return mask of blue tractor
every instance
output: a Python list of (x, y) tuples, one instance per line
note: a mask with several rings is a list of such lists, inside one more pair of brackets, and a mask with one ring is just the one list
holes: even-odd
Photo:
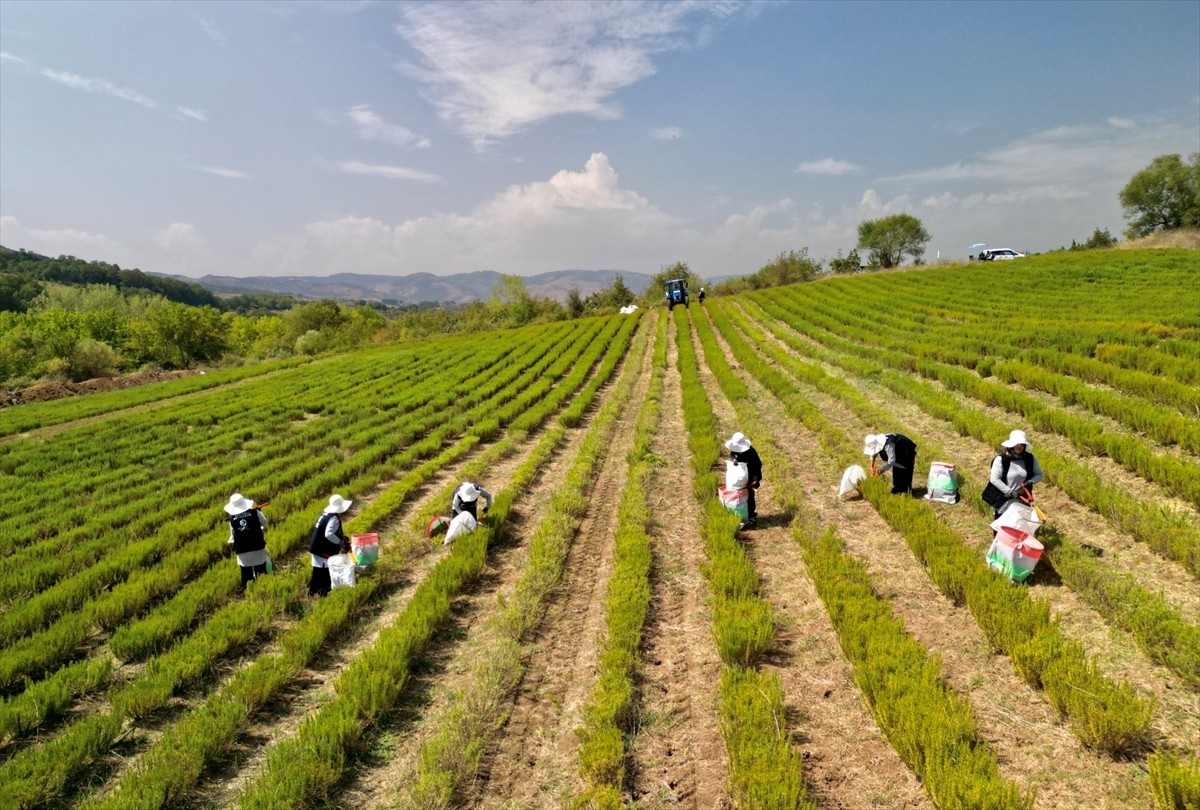
[(665, 281), (665, 294), (668, 307), (671, 309), (677, 304), (681, 304), (687, 307), (689, 303), (689, 297), (686, 278), (678, 278)]

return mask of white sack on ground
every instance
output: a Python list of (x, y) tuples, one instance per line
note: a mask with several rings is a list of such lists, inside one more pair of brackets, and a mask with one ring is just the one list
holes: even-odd
[(462, 536), (465, 536), (475, 531), (478, 525), (476, 519), (468, 512), (460, 512), (460, 513), (452, 519), (448, 528), (444, 543), (447, 544)]
[(727, 461), (727, 467), (725, 487), (731, 490), (743, 489), (749, 484), (748, 466), (744, 463), (739, 463), (731, 461)]
[(839, 497), (845, 497), (858, 489), (858, 485), (867, 478), (867, 472), (859, 465), (852, 465), (845, 470), (842, 478), (839, 493)]
[(1042, 525), (1042, 522), (1036, 512), (1032, 507), (1019, 503), (1011, 503), (999, 517), (990, 524), (991, 528), (998, 533), (1005, 526), (1013, 528), (1034, 537)]
[(337, 554), (328, 558), (328, 565), (332, 589), (354, 587), (356, 583), (356, 560), (351, 554)]

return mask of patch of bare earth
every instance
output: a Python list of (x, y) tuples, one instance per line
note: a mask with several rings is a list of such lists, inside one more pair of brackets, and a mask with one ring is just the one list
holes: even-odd
[[(901, 536), (892, 530), (865, 500), (840, 501), (836, 496), (842, 465), (824, 454), (816, 437), (781, 411), (778, 401), (756, 386), (758, 403), (792, 458), (807, 459), (797, 472), (797, 482), (826, 525), (835, 525), (849, 552), (863, 562), (911, 636), (942, 660), (944, 675), (952, 689), (971, 704), (982, 737), (996, 754), (1003, 774), (1019, 784), (1037, 787), (1039, 808), (1077, 808), (1082, 807), (1139, 808), (1149, 806), (1148, 784), (1136, 763), (1120, 762), (1085, 749), (1044, 697), (1017, 676), (1008, 657), (995, 653), (966, 608), (952, 603), (936, 588)], [(800, 384), (801, 391), (835, 424), (853, 438), (891, 427), (863, 424), (847, 407), (827, 396)], [(947, 507), (948, 514), (966, 513), (961, 507)], [(927, 460), (918, 455), (918, 469), (927, 469)]]
[(692, 493), (693, 481), (683, 415), (677, 351), (670, 338), (660, 428), (653, 442), (653, 452), (666, 462), (656, 470), (648, 498), (655, 525), (651, 532), (653, 557), (651, 577), (652, 598), (642, 645), (641, 702), (638, 727), (632, 746), (631, 798), (643, 809), (682, 806), (706, 810), (733, 806), (727, 794), (728, 762), (719, 724), (720, 661), (712, 634), (711, 608), (707, 598), (707, 585), (701, 571), (705, 554)]
[[(417, 776), (417, 759), (421, 744), (430, 738), (457, 695), (472, 682), (476, 663), (485, 655), (495, 638), (488, 621), (496, 599), (511, 592), (527, 560), (528, 544), (549, 507), (552, 495), (573, 463), (591, 419), (569, 432), (565, 443), (529, 488), (517, 498), (509, 517), (502, 546), (492, 553), (480, 584), (454, 602), (452, 627), (440, 633), (421, 668), (414, 672), (407, 701), (372, 734), (373, 748), (349, 777), (338, 795), (339, 808), (368, 808), (392, 805)], [(602, 389), (602, 399), (611, 394), (612, 383)], [(531, 449), (538, 439), (531, 436), (526, 445)]]
[(763, 670), (776, 674), (783, 684), (785, 704), (794, 745), (802, 754), (804, 776), (819, 805), (826, 810), (868, 808), (931, 808), (919, 780), (881, 734), (854, 680), (852, 667), (842, 654), (838, 638), (804, 564), (802, 553), (776, 495), (782, 488), (799, 486), (808, 501), (821, 497), (820, 486), (797, 477), (795, 467), (808, 467), (812, 450), (782, 440), (795, 429), (786, 426), (779, 432), (783, 417), (776, 407), (767, 416), (759, 408), (771, 399), (765, 391), (755, 389), (752, 397), (760, 416), (751, 424), (741, 424), (707, 366), (701, 365), (701, 378), (724, 435), (739, 429), (754, 440), (767, 434), (796, 464), (785, 470), (764, 469), (764, 484), (757, 494), (758, 528), (740, 535), (762, 579), (764, 597), (772, 604), (777, 622), (776, 644)]

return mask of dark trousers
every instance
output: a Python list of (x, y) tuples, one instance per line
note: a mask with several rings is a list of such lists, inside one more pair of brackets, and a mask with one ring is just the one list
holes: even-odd
[(265, 575), (267, 571), (266, 563), (253, 566), (240, 566), (241, 576), (241, 582), (240, 587), (243, 592), (247, 585), (261, 575)]
[[(908, 492), (911, 488), (913, 473), (912, 465), (906, 468), (893, 467), (892, 471), (893, 475), (893, 481), (892, 494), (902, 494)], [(915, 457), (909, 463), (911, 465), (915, 464)]]
[(748, 505), (748, 520), (752, 521), (756, 519), (756, 500), (755, 495), (756, 491), (754, 487), (751, 486), (747, 488), (748, 494), (747, 507)]
[(328, 595), (331, 591), (331, 579), (328, 567), (313, 567), (308, 588), (308, 594), (311, 596), (323, 596)]

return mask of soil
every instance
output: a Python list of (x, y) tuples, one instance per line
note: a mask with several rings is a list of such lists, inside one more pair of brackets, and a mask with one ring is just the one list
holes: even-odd
[(56, 400), (76, 396), (118, 390), (204, 373), (202, 369), (187, 369), (170, 371), (159, 370), (138, 372), (120, 376), (96, 378), (80, 382), (53, 380), (35, 383), (24, 388), (0, 391), (0, 408), (30, 403)]

